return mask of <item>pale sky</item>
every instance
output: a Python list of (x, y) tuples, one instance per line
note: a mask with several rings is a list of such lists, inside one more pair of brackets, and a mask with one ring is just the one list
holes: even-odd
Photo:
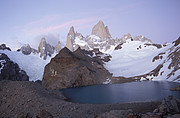
[(54, 45), (60, 40), (64, 45), (66, 41), (67, 34), (71, 26), (74, 26), (75, 30), (76, 31), (83, 34), (83, 36), (90, 35), (93, 27), (99, 20), (103, 20), (104, 24), (108, 26), (111, 34), (113, 38), (121, 38), (125, 34), (130, 33), (133, 37), (136, 35), (142, 35), (150, 39), (155, 43), (160, 43), (171, 42), (177, 39), (180, 35), (180, 0), (0, 0), (0, 44), (5, 43), (11, 47), (16, 46), (16, 47), (20, 44), (24, 44), (29, 43), (32, 47), (37, 48), (40, 41), (41, 37), (45, 36), (48, 43)]

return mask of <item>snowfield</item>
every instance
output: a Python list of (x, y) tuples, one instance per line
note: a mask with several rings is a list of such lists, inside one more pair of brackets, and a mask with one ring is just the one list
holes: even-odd
[[(169, 48), (173, 46), (174, 45), (170, 44), (165, 47), (163, 47), (159, 49), (157, 47), (153, 46), (148, 46), (144, 45), (145, 43), (146, 42), (136, 41), (132, 41), (128, 40), (122, 45), (122, 49), (117, 50), (113, 51), (110, 55), (112, 56), (111, 61), (110, 61), (106, 63), (105, 64), (106, 69), (109, 70), (110, 73), (113, 73), (113, 76), (117, 77), (119, 76), (130, 77), (147, 74), (148, 73), (155, 69), (158, 65), (163, 63), (167, 57), (168, 54), (167, 53), (163, 55), (163, 58), (155, 61), (156, 62), (152, 62), (153, 58), (162, 52), (167, 52)], [(166, 80), (167, 76), (172, 70), (173, 69), (168, 69), (168, 65), (170, 64), (171, 60), (170, 60), (164, 64), (162, 70), (161, 68), (160, 73), (164, 71), (164, 73), (163, 74), (156, 77), (153, 77), (153, 80)], [(175, 75), (170, 77), (168, 80), (169, 81), (177, 81), (173, 79), (176, 78), (180, 73), (179, 71), (176, 71)], [(139, 48), (140, 46), (141, 48), (141, 49)]]
[(21, 52), (13, 51), (4, 50), (0, 50), (0, 53), (5, 53), (12, 61), (17, 63), (22, 70), (23, 68), (24, 72), (25, 70), (28, 76), (29, 76), (29, 80), (31, 81), (42, 80), (44, 69), (45, 65), (50, 62), (50, 58), (48, 56), (47, 60), (44, 60), (40, 58), (38, 54), (34, 55), (33, 54), (27, 55), (22, 54)]
[[(167, 79), (169, 73), (170, 74), (174, 69), (174, 67), (170, 69), (168, 69), (169, 64), (173, 61), (172, 60), (167, 58), (170, 52), (170, 48), (171, 48), (171, 52), (175, 51), (177, 47), (173, 49), (171, 47), (175, 44), (167, 44), (167, 46), (163, 46), (159, 49), (155, 46), (150, 45), (150, 47), (144, 44), (148, 42), (135, 41), (131, 41), (131, 39), (127, 39), (126, 42), (121, 45), (122, 47), (121, 49), (115, 50), (116, 45), (108, 45), (110, 46), (107, 50), (105, 45), (101, 50), (99, 46), (94, 48), (99, 48), (102, 53), (107, 54), (112, 56), (111, 60), (110, 61), (105, 63), (104, 65), (107, 70), (111, 73), (112, 73), (114, 77), (122, 76), (125, 77), (132, 77), (147, 74), (149, 73), (156, 68), (159, 64), (163, 64), (163, 66), (158, 73), (162, 73), (155, 77), (146, 76), (149, 78), (153, 78), (153, 80), (165, 80), (170, 81), (179, 82), (180, 78), (178, 78), (180, 75), (180, 70), (178, 70), (171, 76)], [(30, 55), (25, 55), (20, 52), (15, 51), (1, 50), (0, 49), (0, 53), (5, 53), (10, 59), (18, 64), (20, 68), (27, 72), (30, 81), (42, 80), (45, 65), (49, 63), (51, 58), (55, 56), (56, 54), (52, 55), (52, 57), (48, 56), (46, 60), (41, 59), (38, 54), (35, 55), (31, 53)], [(79, 45), (80, 46), (89, 46), (87, 42), (84, 40), (79, 39), (81, 38), (76, 37), (75, 40), (75, 44)], [(164, 53), (160, 56), (163, 56), (162, 59), (158, 59), (153, 62), (153, 58), (159, 54)], [(92, 38), (96, 39), (96, 40), (99, 44), (100, 42), (98, 42), (99, 38), (93, 35), (92, 34)], [(108, 83), (112, 80), (108, 79), (105, 83)], [(0, 63), (2, 65), (4, 64), (3, 59)], [(3, 67), (3, 65), (0, 69), (0, 71)], [(141, 78), (142, 81), (145, 78)]]

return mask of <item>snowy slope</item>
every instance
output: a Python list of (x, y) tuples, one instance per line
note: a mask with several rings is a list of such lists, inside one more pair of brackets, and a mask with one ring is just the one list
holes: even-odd
[[(162, 63), (161, 61), (153, 63), (152, 62), (152, 58), (161, 52), (164, 48), (162, 49), (157, 49), (156, 47), (152, 46), (148, 46), (144, 47), (144, 43), (140, 41), (133, 41), (127, 40), (127, 42), (122, 45), (122, 49), (113, 51), (112, 55), (111, 53), (112, 58), (110, 62), (106, 63), (105, 67), (115, 76), (119, 76), (130, 77), (139, 75), (144, 74), (151, 71), (152, 70), (160, 63)], [(141, 44), (142, 49), (137, 50), (137, 49)], [(168, 49), (168, 47), (164, 47), (166, 48), (164, 49)]]
[(42, 80), (42, 78), (44, 70), (45, 65), (50, 61), (50, 58), (49, 58), (46, 60), (41, 59), (39, 56), (40, 55), (25, 55), (19, 52), (14, 51), (0, 50), (0, 53), (5, 53), (10, 59), (18, 64), (21, 69), (25, 70), (28, 76), (29, 76), (29, 80), (31, 81)]
[[(163, 80), (174, 81), (178, 81), (178, 79), (176, 80), (173, 79), (180, 75), (180, 71), (179, 70), (175, 72), (174, 76), (172, 76), (169, 78), (167, 78), (167, 76), (173, 69), (174, 68), (168, 69), (169, 64), (171, 63), (171, 59), (169, 60), (167, 60), (168, 53), (169, 49), (174, 45), (172, 44), (170, 44), (166, 46), (159, 49), (157, 47), (153, 46), (148, 46), (144, 45), (145, 43), (146, 42), (136, 41), (132, 41), (128, 40), (122, 45), (122, 49), (116, 50), (115, 50), (110, 54), (112, 57), (110, 62), (105, 63), (105, 67), (116, 77), (120, 76), (127, 77), (133, 77), (147, 74), (149, 73), (156, 68), (159, 64), (163, 64), (163, 66), (159, 72), (163, 74), (161, 76), (160, 73), (157, 77), (153, 77), (147, 76), (147, 78), (153, 78), (153, 80)], [(159, 59), (153, 62), (153, 58), (164, 51), (163, 58), (161, 59)]]

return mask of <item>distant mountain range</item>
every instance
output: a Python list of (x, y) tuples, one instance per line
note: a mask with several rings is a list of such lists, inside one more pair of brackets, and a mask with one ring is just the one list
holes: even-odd
[[(87, 55), (90, 57), (97, 57), (102, 59), (104, 67), (112, 74), (113, 78), (105, 78), (108, 79), (102, 83), (116, 83), (119, 79), (124, 78), (129, 78), (139, 80), (165, 80), (169, 81), (180, 82), (180, 73), (179, 69), (180, 59), (180, 45), (179, 47), (180, 37), (175, 41), (171, 43), (159, 44), (155, 44), (149, 39), (141, 35), (133, 37), (129, 33), (120, 38), (112, 39), (111, 35), (108, 27), (104, 25), (104, 24), (101, 20), (93, 27), (91, 35), (88, 35), (85, 37), (80, 33), (75, 32), (73, 25), (68, 32), (67, 37), (66, 46), (71, 52), (75, 51), (79, 48), (92, 52), (92, 55)], [(60, 41), (56, 46), (52, 46), (46, 42), (45, 38), (43, 37), (39, 45), (38, 49), (33, 49), (28, 43), (17, 50), (21, 52), (25, 55), (35, 55), (36, 57), (40, 56), (45, 63), (44, 64), (48, 62), (44, 60), (54, 57), (62, 48)], [(29, 80), (34, 80), (32, 75)], [(42, 76), (38, 78), (42, 80)], [(44, 68), (45, 64), (44, 66), (38, 68)]]

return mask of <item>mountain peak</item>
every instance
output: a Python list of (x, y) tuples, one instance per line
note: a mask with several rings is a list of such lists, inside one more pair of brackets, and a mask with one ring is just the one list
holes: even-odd
[(73, 40), (75, 37), (75, 33), (74, 28), (72, 25), (71, 27), (68, 34), (71, 38), (72, 37)]
[(105, 28), (105, 26), (102, 20), (101, 20), (93, 27), (92, 31), (92, 35), (95, 35), (99, 37), (103, 40), (105, 40), (111, 38), (111, 34), (110, 36), (109, 30), (107, 26)]
[(104, 26), (104, 24), (102, 20), (99, 20), (98, 24), (103, 24)]
[(67, 34), (66, 46), (69, 50), (74, 51), (73, 46), (74, 41), (76, 36), (74, 29), (74, 27), (72, 26), (69, 31), (68, 36)]

